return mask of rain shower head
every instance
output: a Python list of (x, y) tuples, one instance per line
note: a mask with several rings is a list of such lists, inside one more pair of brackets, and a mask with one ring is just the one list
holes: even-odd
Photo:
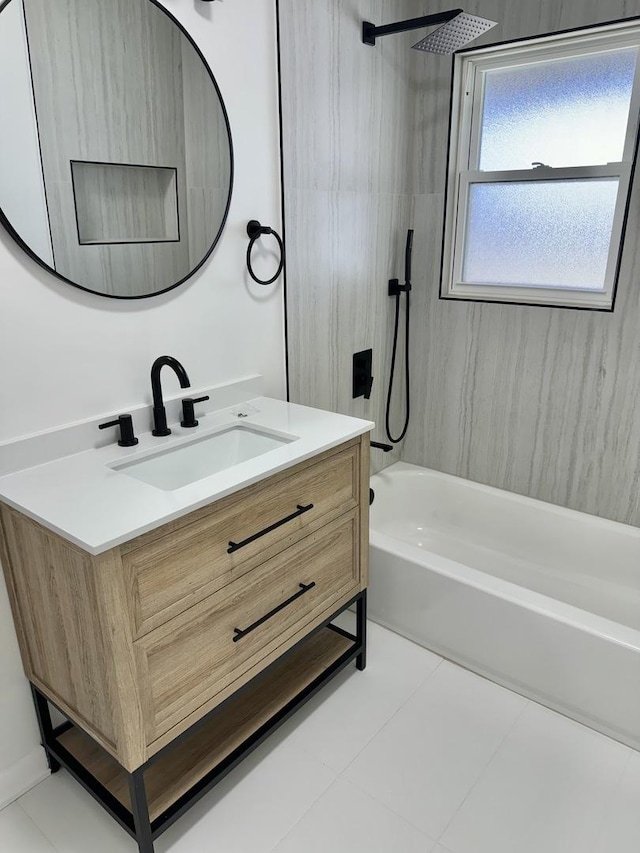
[(462, 12), (433, 31), (413, 46), (412, 49), (441, 54), (451, 54), (498, 24), (496, 22)]
[(497, 22), (492, 21), (464, 13), (461, 8), (381, 26), (376, 26), (368, 22), (363, 23), (362, 39), (365, 44), (375, 45), (377, 37), (409, 31), (428, 26), (442, 25), (416, 44), (412, 45), (414, 49), (441, 54), (452, 53), (493, 27)]

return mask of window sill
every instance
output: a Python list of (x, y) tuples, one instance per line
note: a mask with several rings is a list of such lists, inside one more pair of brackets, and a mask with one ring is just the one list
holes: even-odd
[(549, 307), (558, 307), (611, 312), (613, 309), (614, 295), (610, 292), (587, 290), (572, 290), (556, 288), (532, 287), (510, 287), (494, 285), (481, 286), (483, 285), (456, 284), (449, 288), (443, 288), (439, 297), (444, 300), (452, 300)]

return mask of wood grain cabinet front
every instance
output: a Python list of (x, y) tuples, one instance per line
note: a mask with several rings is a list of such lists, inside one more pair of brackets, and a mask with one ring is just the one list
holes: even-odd
[(33, 686), (57, 705), (69, 719), (87, 733), (127, 771), (131, 773), (270, 666), (367, 587), (368, 546), (368, 435), (348, 442), (95, 557), (9, 507), (0, 504), (0, 557), (5, 573), (25, 671)]
[(309, 624), (331, 614), (339, 603), (354, 596), (360, 589), (358, 565), (359, 529), (357, 512), (352, 510), (254, 569), (197, 605), (136, 642), (136, 650), (148, 745), (208, 702), (215, 702), (215, 696), (232, 683), (235, 690), (244, 683), (255, 666), (275, 651), (283, 652), (300, 638)]
[(139, 638), (241, 576), (266, 559), (345, 512), (354, 509), (359, 503), (360, 446), (356, 443), (338, 452), (331, 452), (300, 466), (229, 497), (159, 532), (155, 531), (121, 547), (123, 567), (130, 587), (134, 634)]

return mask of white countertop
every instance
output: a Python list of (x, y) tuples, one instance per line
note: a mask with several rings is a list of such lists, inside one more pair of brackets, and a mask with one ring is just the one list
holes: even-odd
[[(196, 429), (184, 429), (170, 422), (173, 433), (167, 437), (153, 437), (150, 432), (138, 434), (139, 444), (129, 449), (117, 446), (115, 431), (112, 444), (85, 450), (0, 477), (0, 500), (11, 506), (94, 555), (98, 554), (329, 449), (369, 431), (375, 426), (372, 422), (263, 397), (259, 397), (240, 404), (198, 415), (199, 425)], [(237, 426), (239, 411), (248, 413), (240, 423), (300, 437), (287, 444), (172, 491), (160, 489), (109, 467), (151, 455), (170, 446), (180, 446), (229, 426)]]

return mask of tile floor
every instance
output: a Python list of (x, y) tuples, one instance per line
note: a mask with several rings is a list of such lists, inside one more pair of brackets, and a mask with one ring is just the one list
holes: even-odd
[[(446, 661), (377, 625), (370, 625), (369, 666), (363, 674), (350, 668), (249, 758), (155, 844), (159, 853), (428, 853), (640, 853), (640, 754)], [(0, 852), (5, 853), (136, 853), (133, 843), (63, 770), (0, 812)]]

